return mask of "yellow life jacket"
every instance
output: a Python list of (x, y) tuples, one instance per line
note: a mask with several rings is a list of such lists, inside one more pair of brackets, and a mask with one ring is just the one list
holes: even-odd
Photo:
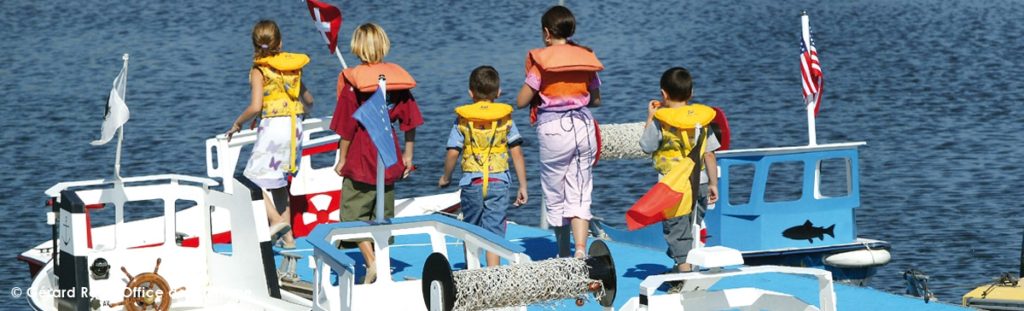
[[(389, 91), (398, 90), (406, 90), (415, 88), (416, 82), (410, 74), (399, 65), (392, 63), (363, 64), (343, 70), (341, 74), (356, 90), (365, 93), (369, 93), (375, 91), (378, 87), (379, 76), (384, 75), (387, 83), (385, 89)], [(341, 84), (342, 80), (339, 78), (339, 95)]]
[(665, 175), (677, 164), (689, 155), (694, 143), (694, 127), (699, 124), (702, 128), (701, 134), (706, 136), (709, 129), (707, 125), (714, 119), (716, 113), (712, 108), (699, 104), (692, 104), (681, 107), (658, 109), (653, 117), (661, 123), (662, 142), (652, 156), (654, 161), (655, 167), (661, 174)]
[[(710, 129), (708, 126), (717, 114), (712, 108), (699, 104), (693, 104), (680, 107), (658, 109), (653, 117), (661, 123), (662, 142), (652, 156), (657, 171), (665, 176), (664, 182), (673, 183), (672, 188), (685, 189), (683, 198), (676, 207), (667, 209), (663, 212), (666, 218), (672, 218), (686, 215), (691, 213), (694, 201), (697, 197), (695, 192), (699, 185), (699, 173), (703, 168), (703, 155), (706, 149), (706, 140)], [(694, 139), (695, 127), (700, 126), (700, 135)], [(699, 148), (694, 148), (699, 143)]]
[(275, 55), (254, 60), (254, 65), (264, 76), (262, 118), (288, 116), (291, 120), (291, 130), (292, 136), (290, 144), (291, 154), (288, 170), (292, 173), (298, 170), (296, 164), (297, 156), (297, 123), (296, 116), (304, 114), (304, 106), (299, 100), (301, 85), (302, 68), (309, 62), (309, 57), (304, 54), (282, 52)]
[(490, 173), (508, 171), (507, 135), (511, 126), (511, 114), (514, 108), (507, 104), (483, 101), (472, 104), (461, 106), (455, 109), (455, 113), (459, 116), (458, 129), (464, 138), (464, 149), (462, 155), (462, 167), (464, 172), (481, 172), (483, 184), (482, 190), (483, 196), (487, 195)]

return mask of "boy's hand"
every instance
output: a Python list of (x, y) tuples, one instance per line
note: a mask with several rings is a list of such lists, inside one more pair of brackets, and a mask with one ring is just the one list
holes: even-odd
[(653, 118), (653, 117), (656, 111), (663, 104), (659, 101), (655, 100), (651, 100), (648, 105), (648, 113), (649, 111), (648, 118)]
[(450, 178), (447, 176), (441, 176), (439, 179), (438, 183), (438, 187), (440, 188), (444, 188), (450, 185)]
[(709, 191), (707, 203), (708, 205), (716, 203), (718, 200), (718, 189), (717, 185), (709, 185), (708, 188)]
[(337, 174), (340, 176), (342, 175), (342, 170), (345, 165), (345, 159), (339, 159), (337, 164), (335, 165), (334, 170), (336, 173)]
[(520, 186), (518, 190), (517, 196), (515, 201), (513, 204), (514, 207), (518, 207), (524, 205), (528, 202), (528, 195), (526, 187), (525, 187)]
[(413, 159), (411, 155), (403, 155), (403, 159), (402, 160), (405, 167), (405, 169), (403, 173), (402, 178), (403, 179), (407, 178), (415, 168), (413, 164)]

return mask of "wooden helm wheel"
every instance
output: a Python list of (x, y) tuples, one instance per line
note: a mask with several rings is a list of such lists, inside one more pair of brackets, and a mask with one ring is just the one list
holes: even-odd
[(148, 310), (151, 306), (154, 310), (165, 311), (169, 310), (171, 302), (171, 290), (169, 285), (163, 277), (155, 273), (147, 272), (138, 275), (133, 278), (126, 287), (124, 305), (126, 310), (131, 311), (137, 311)]

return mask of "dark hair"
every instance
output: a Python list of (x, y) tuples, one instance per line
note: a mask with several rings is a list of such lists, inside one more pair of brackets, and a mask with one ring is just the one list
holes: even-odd
[[(558, 39), (569, 39), (574, 35), (576, 24), (575, 17), (567, 7), (558, 5), (550, 8), (544, 14), (541, 19), (541, 25), (543, 29), (547, 29), (551, 36)], [(590, 51), (592, 51), (589, 47), (583, 46), (576, 43), (572, 40), (568, 40), (568, 44), (580, 47)]]
[(664, 72), (660, 81), (660, 86), (667, 94), (668, 99), (678, 101), (685, 101), (690, 100), (692, 95), (693, 81), (691, 76), (687, 69), (680, 67), (673, 67)]
[(492, 100), (497, 97), (500, 89), (500, 78), (496, 69), (490, 66), (479, 66), (472, 71), (469, 78), (469, 90), (473, 92), (474, 98), (476, 100)]

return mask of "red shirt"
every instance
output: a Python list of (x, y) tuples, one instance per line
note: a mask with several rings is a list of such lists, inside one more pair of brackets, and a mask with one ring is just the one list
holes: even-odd
[[(353, 116), (358, 107), (374, 94), (355, 91), (343, 75), (339, 74), (339, 95), (333, 119), (329, 127), (340, 135), (342, 139), (351, 141), (350, 145), (341, 174), (346, 178), (366, 184), (376, 184), (376, 174), (378, 153), (366, 130)], [(409, 89), (399, 91), (387, 91), (387, 98), (391, 122), (399, 122), (400, 131), (407, 132), (423, 124), (423, 119), (419, 108)], [(400, 179), (405, 170), (405, 166), (401, 159), (401, 150), (397, 135), (393, 134), (396, 149), (399, 153), (399, 161), (385, 170), (385, 184), (390, 185)]]

